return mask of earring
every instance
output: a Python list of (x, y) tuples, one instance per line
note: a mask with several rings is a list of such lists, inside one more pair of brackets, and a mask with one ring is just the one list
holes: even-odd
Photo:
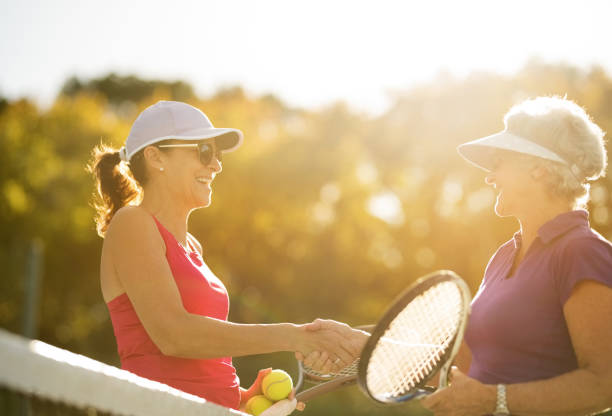
[(158, 169), (162, 172), (164, 171), (164, 168), (162, 167)]

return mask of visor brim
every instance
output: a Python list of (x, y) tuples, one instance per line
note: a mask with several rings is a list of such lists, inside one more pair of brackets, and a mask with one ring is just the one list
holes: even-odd
[(494, 165), (496, 156), (502, 151), (507, 151), (529, 155), (565, 164), (568, 163), (554, 152), (532, 141), (505, 131), (504, 131), (459, 145), (457, 148), (458, 153), (466, 160), (470, 163), (478, 167), (487, 171), (491, 171)]

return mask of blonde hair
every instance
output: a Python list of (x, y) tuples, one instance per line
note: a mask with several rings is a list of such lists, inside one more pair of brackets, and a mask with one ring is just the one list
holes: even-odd
[(602, 129), (593, 122), (585, 110), (574, 102), (565, 98), (554, 96), (529, 99), (512, 107), (504, 117), (505, 126), (508, 131), (516, 135), (524, 137), (553, 151), (566, 161), (567, 165), (543, 159), (537, 158), (537, 163), (546, 168), (549, 173), (547, 177), (549, 189), (554, 195), (567, 199), (576, 207), (584, 206), (588, 200), (590, 187), (589, 182), (604, 176), (607, 165), (607, 158)]

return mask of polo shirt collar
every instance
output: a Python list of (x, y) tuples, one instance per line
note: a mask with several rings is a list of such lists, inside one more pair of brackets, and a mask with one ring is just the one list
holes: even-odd
[(559, 215), (553, 219), (541, 226), (538, 231), (538, 235), (543, 243), (547, 244), (554, 239), (566, 233), (575, 227), (583, 225), (589, 226), (588, 213), (586, 210), (577, 210), (571, 211)]
[[(547, 244), (556, 238), (566, 233), (575, 227), (583, 225), (589, 226), (589, 216), (586, 210), (579, 209), (561, 214), (541, 226), (538, 230), (538, 236), (543, 243)], [(515, 249), (521, 246), (522, 236), (519, 229), (513, 236)]]

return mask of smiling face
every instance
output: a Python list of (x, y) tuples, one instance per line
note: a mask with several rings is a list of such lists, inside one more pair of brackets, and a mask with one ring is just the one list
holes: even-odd
[[(212, 183), (216, 175), (221, 172), (222, 166), (217, 157), (212, 157), (207, 164), (202, 164), (198, 148), (194, 147), (172, 147), (152, 149), (158, 158), (152, 157), (152, 167), (158, 182), (173, 203), (182, 205), (188, 210), (210, 206), (212, 193)], [(167, 145), (182, 144), (197, 144), (203, 141), (169, 141), (162, 143)], [(216, 144), (213, 138), (204, 142), (212, 146), (216, 153)]]
[(497, 156), (491, 172), (485, 176), (485, 183), (493, 186), (498, 192), (495, 207), (495, 212), (498, 216), (503, 217), (512, 216), (519, 217), (532, 209), (539, 199), (540, 201), (545, 193), (542, 183), (536, 180), (533, 163), (524, 157), (508, 153), (503, 155)]

